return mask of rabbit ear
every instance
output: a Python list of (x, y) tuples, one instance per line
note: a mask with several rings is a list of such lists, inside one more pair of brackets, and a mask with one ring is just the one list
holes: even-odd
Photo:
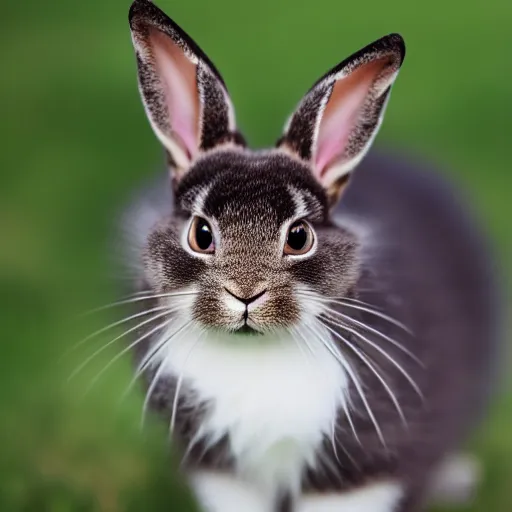
[(131, 6), (129, 18), (133, 41), (137, 57), (139, 86), (148, 117), (155, 133), (168, 152), (176, 179), (180, 178), (200, 152), (211, 149), (216, 146), (230, 142), (243, 145), (243, 138), (236, 132), (233, 108), (224, 83), (217, 70), (208, 58), (186, 33), (149, 0), (136, 0)]
[(289, 120), (278, 146), (291, 151), (310, 164), (316, 178), (326, 189), (331, 200), (337, 200), (350, 173), (367, 151), (381, 123), (389, 93), (405, 55), (405, 48), (403, 40), (398, 34), (391, 34), (367, 46), (344, 61), (330, 71), (316, 83), (300, 103), (296, 111)]

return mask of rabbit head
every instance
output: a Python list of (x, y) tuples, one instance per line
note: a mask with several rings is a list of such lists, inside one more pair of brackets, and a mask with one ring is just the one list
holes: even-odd
[(378, 130), (390, 91), (406, 51), (399, 35), (389, 35), (367, 46), (332, 69), (311, 88), (287, 123), (284, 133), (273, 150), (250, 152), (236, 126), (234, 110), (223, 80), (210, 60), (180, 28), (152, 3), (146, 0), (136, 0), (130, 11), (130, 24), (138, 63), (140, 91), (151, 126), (167, 152), (174, 199), (173, 215), (160, 220), (148, 236), (144, 254), (145, 280), (156, 292), (189, 291), (191, 299), (186, 302), (186, 315), (204, 327), (224, 330), (265, 332), (291, 327), (316, 313), (300, 298), (311, 294), (337, 296), (347, 295), (358, 276), (358, 243), (355, 235), (334, 225), (329, 218), (332, 208), (341, 198), (351, 172), (366, 152)]

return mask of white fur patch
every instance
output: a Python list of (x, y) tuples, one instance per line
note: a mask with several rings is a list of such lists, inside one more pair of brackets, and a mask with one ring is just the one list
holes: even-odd
[(272, 503), (256, 488), (247, 483), (228, 475), (209, 472), (200, 472), (192, 476), (191, 483), (202, 509), (206, 512), (267, 512), (272, 510)]
[(297, 508), (297, 512), (394, 512), (399, 502), (403, 495), (402, 487), (397, 483), (391, 482), (383, 482), (367, 486), (363, 488), (342, 494), (316, 495), (305, 496), (299, 503)]
[(430, 486), (430, 500), (438, 504), (449, 505), (463, 505), (470, 504), (475, 492), (481, 477), (481, 469), (479, 460), (469, 454), (459, 453), (448, 456), (434, 474)]
[(263, 496), (273, 496), (277, 488), (285, 488), (296, 494), (299, 490), (302, 470), (306, 464), (314, 465), (316, 452), (324, 437), (330, 438), (336, 411), (345, 405), (345, 392), (348, 386), (347, 377), (342, 367), (320, 343), (309, 340), (315, 356), (298, 347), (297, 342), (289, 334), (256, 336), (230, 335), (204, 331), (198, 343), (198, 332), (184, 331), (186, 336), (172, 341), (163, 355), (165, 362), (164, 374), (182, 375), (185, 384), (195, 390), (200, 400), (212, 404), (197, 437), (205, 437), (214, 442), (229, 434), (238, 476), (252, 483), (261, 490)]

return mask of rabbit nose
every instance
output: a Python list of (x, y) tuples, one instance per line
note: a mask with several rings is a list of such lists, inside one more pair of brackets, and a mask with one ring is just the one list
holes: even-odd
[(224, 289), (233, 297), (247, 306), (248, 306), (255, 301), (263, 296), (266, 292), (266, 290), (264, 290), (257, 294), (251, 297), (247, 298), (241, 297), (235, 294), (227, 288)]

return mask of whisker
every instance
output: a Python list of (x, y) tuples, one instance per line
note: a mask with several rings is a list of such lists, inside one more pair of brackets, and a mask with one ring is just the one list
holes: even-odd
[(169, 432), (171, 435), (174, 433), (177, 413), (178, 411), (179, 397), (187, 363), (193, 352), (202, 340), (203, 330), (200, 334), (196, 341), (193, 344), (186, 356), (181, 369), (179, 377), (177, 381), (172, 407), (171, 413), (171, 417), (169, 427)]
[(165, 368), (165, 365), (167, 361), (167, 357), (164, 357), (158, 365), (157, 369), (146, 392), (144, 400), (141, 418), (140, 423), (140, 429), (143, 430), (145, 421), (146, 414), (146, 410), (148, 406), (151, 396), (160, 378), (160, 374), (162, 373)]
[[(141, 421), (141, 429), (143, 428), (147, 411), (151, 397), (163, 371), (165, 370), (165, 364), (163, 364), (167, 362), (167, 357), (164, 357), (161, 364), (158, 367), (147, 391), (143, 405)], [(172, 335), (165, 340), (165, 346), (167, 346), (171, 339), (184, 331), (186, 331), (192, 322), (189, 321), (179, 327)]]
[[(337, 467), (335, 463), (331, 457), (318, 458), (320, 464), (317, 465), (317, 471), (322, 471), (325, 476), (329, 481), (331, 478), (335, 478), (340, 484), (344, 481), (343, 474), (339, 470), (339, 466)], [(338, 464), (340, 464), (339, 459), (338, 460)]]
[(172, 322), (172, 319), (169, 319), (150, 330), (136, 340), (110, 360), (105, 366), (95, 377), (91, 382), (86, 391), (86, 395), (98, 381), (105, 372), (117, 361), (124, 355), (141, 342), (145, 339), (149, 337), (159, 330), (163, 329)]
[[(342, 407), (346, 416), (353, 433), (354, 437), (360, 445), (361, 443), (359, 437), (357, 433), (348, 407), (345, 400), (342, 400)], [(300, 336), (308, 348), (313, 357), (316, 358), (316, 354), (309, 342), (302, 332), (299, 328), (294, 328), (295, 332)], [(335, 424), (336, 421), (336, 413), (333, 420)], [(334, 445), (333, 447), (334, 451), (335, 449)], [(332, 441), (334, 444), (334, 439)]]
[[(348, 315), (342, 313), (332, 308), (326, 307), (325, 306), (325, 310), (332, 314), (344, 319), (378, 336), (387, 341), (405, 353), (419, 365), (423, 368), (425, 368), (424, 364), (409, 350), (397, 341), (376, 329), (366, 324), (355, 319)], [(345, 327), (349, 330), (349, 327), (344, 325), (339, 325)], [(353, 331), (356, 333), (357, 331)], [(355, 334), (359, 335), (359, 333)]]
[[(200, 429), (196, 429), (195, 433), (190, 439), (187, 446), (182, 455), (180, 463), (180, 469), (183, 469), (188, 458), (193, 449), (202, 438), (202, 433)], [(197, 409), (197, 404), (194, 409), (194, 413)], [(207, 447), (205, 446), (204, 450), (206, 451)], [(207, 444), (205, 439), (205, 445)], [(172, 442), (172, 439), (169, 440)]]
[(368, 302), (362, 301), (362, 300), (349, 297), (336, 297), (336, 299), (339, 299), (344, 301), (353, 302), (357, 304), (370, 307), (378, 311), (382, 310), (384, 308), (375, 305)]
[(331, 319), (326, 318), (325, 320), (353, 334), (368, 344), (376, 350), (392, 363), (408, 381), (420, 398), (424, 401), (424, 397), (418, 385), (405, 369), (392, 357), (381, 347), (376, 343), (370, 340), (355, 330), (347, 326), (342, 323), (339, 323)]
[(332, 429), (332, 440), (333, 450), (336, 458), (339, 464), (341, 465), (339, 458), (337, 453), (336, 442), (338, 443), (345, 454), (352, 463), (356, 469), (361, 470), (360, 466), (353, 457), (344, 445), (339, 440), (336, 433), (337, 424), (336, 423), (336, 417), (333, 422)]
[(121, 397), (119, 401), (119, 406), (123, 402), (132, 390), (136, 382), (148, 367), (149, 367), (160, 352), (160, 351), (164, 349), (167, 343), (174, 335), (174, 333), (157, 343), (155, 347), (151, 347), (148, 352), (143, 358), (139, 364), (136, 370), (134, 375), (127, 388)]
[[(383, 446), (387, 449), (387, 446), (380, 427), (368, 402), (358, 378), (351, 366), (343, 357), (339, 352), (336, 346), (333, 346), (332, 339), (326, 340), (319, 335), (315, 330), (308, 326), (309, 329), (315, 334), (317, 338), (331, 354), (341, 365), (350, 377), (364, 405), (369, 417), (373, 424), (377, 434)], [(327, 327), (323, 324), (320, 324), (324, 327)]]
[(154, 312), (159, 311), (167, 310), (170, 308), (167, 306), (160, 306), (153, 308), (137, 313), (119, 320), (104, 327), (96, 331), (84, 338), (67, 350), (64, 353), (60, 358), (63, 359), (88, 341), (113, 328), (136, 318), (147, 315)]
[(302, 355), (308, 363), (312, 363), (305, 351), (304, 348), (298, 339), (295, 337), (293, 328), (287, 328), (286, 330), (290, 335), (295, 344), (301, 353)]
[(336, 444), (336, 413), (335, 415), (334, 413), (333, 418), (331, 425), (331, 439), (330, 439), (333, 451), (333, 452), (338, 463), (338, 464), (342, 465), (338, 455)]
[(162, 313), (155, 315), (148, 319), (143, 321), (132, 327), (103, 345), (98, 349), (91, 355), (84, 360), (72, 373), (68, 378), (68, 382), (74, 378), (86, 365), (110, 346), (119, 340), (143, 326), (154, 321), (155, 320), (169, 314), (173, 310), (167, 309)]
[(334, 302), (342, 300), (345, 301), (354, 302), (354, 303), (373, 308), (377, 310), (381, 310), (384, 308), (374, 305), (374, 304), (350, 297), (342, 296), (338, 296), (324, 297), (310, 291), (300, 291), (299, 294), (314, 298), (318, 298), (326, 300), (331, 300)]
[[(354, 465), (357, 467), (357, 465), (355, 461), (347, 450), (344, 446), (338, 439), (336, 435), (337, 423), (337, 412), (336, 405), (337, 404), (333, 403), (333, 408), (334, 412), (333, 417), (331, 424), (331, 434), (330, 439), (334, 455), (338, 463), (341, 467), (341, 461), (340, 461), (337, 449), (337, 443), (339, 443), (343, 451)], [(348, 423), (352, 426), (353, 424), (346, 405), (344, 398), (342, 401), (342, 407), (344, 411), (347, 418), (350, 418)], [(353, 430), (355, 438), (359, 443), (357, 435), (354, 428)]]
[(350, 413), (350, 408), (346, 403), (344, 400), (342, 403), (342, 407), (347, 418), (349, 425), (354, 436), (354, 437), (359, 444), (362, 447), (362, 443), (358, 435), (354, 425), (352, 417)]
[(404, 324), (394, 318), (387, 315), (378, 311), (354, 304), (350, 304), (341, 302), (341, 304), (347, 307), (360, 310), (381, 318), (395, 325), (403, 330), (409, 334), (409, 335), (414, 336), (414, 334), (411, 329), (410, 329)]
[[(344, 399), (341, 405), (351, 429), (357, 442), (361, 445), (361, 441), (358, 435), (348, 406)], [(302, 333), (299, 328), (297, 331), (299, 335), (300, 335), (306, 344), (314, 357), (315, 354), (308, 341), (306, 337)]]
[(327, 298), (316, 296), (312, 294), (308, 294), (304, 297), (318, 303), (325, 303), (338, 304), (346, 307), (355, 309), (366, 312), (373, 315), (381, 318), (393, 324), (407, 332), (410, 335), (414, 336), (414, 333), (405, 325), (396, 319), (376, 310), (356, 304), (352, 304), (335, 298)]
[(353, 344), (351, 342), (336, 331), (324, 323), (324, 326), (332, 333), (347, 345), (366, 365), (377, 378), (384, 388), (390, 397), (403, 423), (407, 425), (406, 419), (398, 400), (390, 387), (367, 357)]
[(301, 330), (298, 328), (292, 328), (294, 332), (296, 332), (303, 341), (309, 352), (313, 358), (316, 358), (316, 354), (309, 341), (303, 334)]
[(152, 294), (150, 293), (154, 290), (148, 289), (144, 290), (142, 290), (134, 292), (125, 298), (129, 298), (130, 296), (134, 296), (145, 295)]
[(158, 299), (156, 298), (174, 297), (196, 295), (199, 293), (195, 292), (189, 291), (191, 292), (176, 292), (159, 294), (155, 294), (144, 296), (138, 296), (125, 299), (101, 306), (85, 312), (80, 315), (81, 317), (86, 316), (111, 308), (121, 305), (133, 303), (145, 300)]

